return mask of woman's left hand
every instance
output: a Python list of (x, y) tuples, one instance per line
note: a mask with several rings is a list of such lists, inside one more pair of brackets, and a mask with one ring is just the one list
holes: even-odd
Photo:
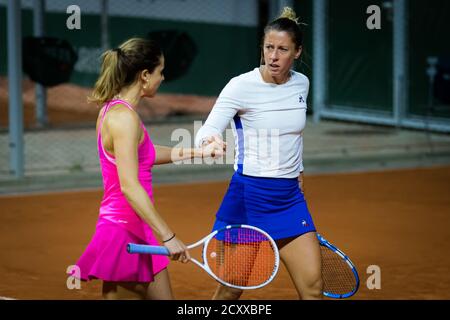
[(218, 158), (223, 156), (225, 152), (226, 148), (226, 143), (217, 141), (213, 141), (208, 144), (205, 144), (201, 149), (202, 154), (202, 158), (210, 157), (214, 158)]

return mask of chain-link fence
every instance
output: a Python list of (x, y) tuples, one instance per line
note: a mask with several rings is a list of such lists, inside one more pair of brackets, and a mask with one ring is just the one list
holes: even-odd
[[(24, 153), (25, 173), (36, 173), (52, 171), (80, 171), (98, 170), (95, 139), (95, 124), (98, 114), (98, 107), (86, 101), (98, 76), (101, 63), (100, 56), (107, 49), (116, 47), (131, 37), (163, 37), (168, 45), (163, 47), (166, 58), (166, 80), (162, 85), (157, 96), (151, 99), (143, 99), (138, 109), (143, 122), (201, 120), (207, 115), (220, 91), (230, 78), (251, 69), (259, 63), (260, 17), (260, 6), (263, 1), (255, 0), (126, 0), (21, 0), (21, 20), (23, 44), (23, 62), (33, 71), (24, 73), (22, 91), (24, 118)], [(6, 25), (8, 0), (0, 0), (0, 20), (2, 24), (0, 31), (0, 68), (0, 163), (0, 174), (6, 175), (10, 173), (9, 157), (8, 120), (7, 39)], [(65, 42), (76, 54), (76, 60), (71, 71), (69, 80), (43, 87), (36, 82), (57, 82), (57, 77), (46, 69), (35, 70), (46, 62), (37, 54), (41, 47), (32, 46), (26, 39), (44, 39), (50, 44), (49, 38)], [(190, 45), (189, 58), (186, 55), (185, 45)], [(180, 60), (185, 64), (180, 68)]]
[[(440, 38), (450, 26), (445, 14), (449, 11), (448, 1), (432, 0), (424, 11), (421, 0), (380, 1), (344, 0), (338, 2), (329, 0), (64, 0), (21, 0), (13, 3), (21, 3), (21, 38), (48, 37), (66, 42), (77, 55), (68, 80), (45, 88), (36, 84), (28, 72), (24, 74), (22, 89), (24, 119), (25, 173), (46, 172), (56, 170), (77, 171), (97, 170), (95, 124), (98, 114), (98, 107), (86, 102), (98, 75), (100, 66), (100, 54), (109, 48), (115, 48), (130, 37), (155, 37), (165, 41), (166, 70), (167, 76), (155, 98), (143, 100), (138, 110), (145, 123), (194, 121), (204, 119), (224, 85), (233, 77), (257, 66), (260, 59), (260, 43), (263, 26), (286, 5), (292, 6), (304, 24), (305, 38), (301, 62), (295, 64), (296, 70), (309, 76), (311, 85), (308, 100), (309, 110), (313, 109), (315, 118), (337, 119), (449, 132), (450, 108), (448, 90), (450, 69), (448, 60), (449, 44)], [(6, 25), (8, 0), (0, 0), (0, 48), (0, 174), (8, 175), (13, 166), (9, 163), (12, 147), (8, 134), (7, 31)], [(370, 30), (366, 25), (369, 5), (380, 8), (380, 29)], [(36, 60), (37, 50), (32, 46), (24, 46), (23, 55), (31, 69), (43, 66), (42, 60)], [(49, 68), (40, 69), (41, 76), (47, 80), (58, 79)]]
[[(203, 114), (209, 111), (212, 101), (203, 97), (216, 96), (229, 78), (247, 70), (257, 63), (259, 54), (258, 45), (258, 1), (184, 0), (130, 0), (126, 1), (112, 0), (22, 0), (22, 28), (24, 37), (36, 35), (36, 25), (41, 25), (39, 35), (67, 40), (77, 53), (78, 58), (74, 66), (69, 82), (58, 86), (47, 88), (47, 98), (45, 102), (47, 113), (46, 119), (39, 119), (39, 111), (31, 112), (36, 103), (34, 82), (30, 82), (29, 78), (25, 78), (24, 89), (24, 98), (26, 118), (26, 126), (32, 126), (37, 122), (47, 122), (54, 124), (84, 122), (91, 122), (96, 119), (97, 110), (86, 102), (86, 98), (98, 75), (100, 66), (100, 55), (107, 48), (114, 48), (130, 37), (144, 37), (171, 32), (169, 41), (177, 41), (176, 36), (184, 35), (193, 48), (184, 74), (176, 75), (173, 80), (166, 81), (160, 89), (161, 95), (152, 100), (145, 101), (140, 109), (141, 114), (144, 120), (184, 114)], [(167, 68), (184, 58), (171, 51)], [(7, 0), (1, 0), (0, 5), (1, 15), (5, 16)], [(0, 73), (5, 75), (6, 67), (6, 59), (1, 60)], [(44, 8), (38, 11), (36, 3), (42, 3)], [(35, 53), (23, 51), (25, 58)], [(6, 43), (5, 32), (0, 41)]]
[(435, 0), (427, 2), (426, 9), (422, 0), (375, 1), (367, 0), (344, 0), (340, 1), (318, 0), (314, 2), (314, 66), (314, 90), (321, 88), (315, 99), (314, 116), (317, 120), (321, 118), (345, 120), (417, 129), (450, 132), (450, 49), (449, 41), (442, 41), (442, 35), (450, 31), (450, 23), (446, 17), (450, 10), (450, 5), (447, 1)]

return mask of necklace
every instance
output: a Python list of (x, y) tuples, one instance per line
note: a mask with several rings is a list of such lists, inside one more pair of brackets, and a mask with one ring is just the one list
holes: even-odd
[(121, 100), (126, 102), (131, 106), (133, 107), (133, 104), (127, 99), (120, 96), (122, 95), (118, 94), (113, 97), (113, 98), (117, 100)]

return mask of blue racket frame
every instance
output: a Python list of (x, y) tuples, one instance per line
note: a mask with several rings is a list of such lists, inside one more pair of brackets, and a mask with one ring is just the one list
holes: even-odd
[(326, 247), (334, 252), (338, 255), (348, 264), (351, 269), (356, 280), (356, 284), (354, 290), (348, 293), (344, 294), (335, 294), (327, 292), (323, 292), (323, 295), (330, 298), (339, 299), (343, 299), (348, 298), (352, 296), (358, 291), (360, 283), (359, 275), (355, 266), (348, 256), (332, 244), (321, 235), (318, 233), (316, 233), (320, 245)]

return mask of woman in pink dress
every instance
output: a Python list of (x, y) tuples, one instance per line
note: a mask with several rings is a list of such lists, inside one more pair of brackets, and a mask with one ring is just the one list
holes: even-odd
[(152, 188), (152, 166), (196, 157), (221, 156), (225, 147), (215, 142), (202, 149), (174, 148), (153, 145), (148, 133), (135, 109), (142, 97), (154, 97), (163, 79), (164, 57), (160, 48), (154, 41), (132, 37), (117, 48), (104, 53), (101, 73), (89, 100), (102, 107), (97, 121), (98, 151), (103, 180), (104, 194), (101, 204), (95, 234), (77, 263), (83, 280), (99, 279), (103, 280), (103, 298), (108, 299), (136, 298), (141, 299), (172, 299), (173, 295), (167, 268), (169, 261), (166, 256), (130, 254), (126, 251), (127, 243), (137, 243), (159, 245), (157, 236), (171, 253), (171, 259), (186, 263), (190, 258), (189, 253), (184, 243), (177, 238), (174, 232), (155, 209)]

